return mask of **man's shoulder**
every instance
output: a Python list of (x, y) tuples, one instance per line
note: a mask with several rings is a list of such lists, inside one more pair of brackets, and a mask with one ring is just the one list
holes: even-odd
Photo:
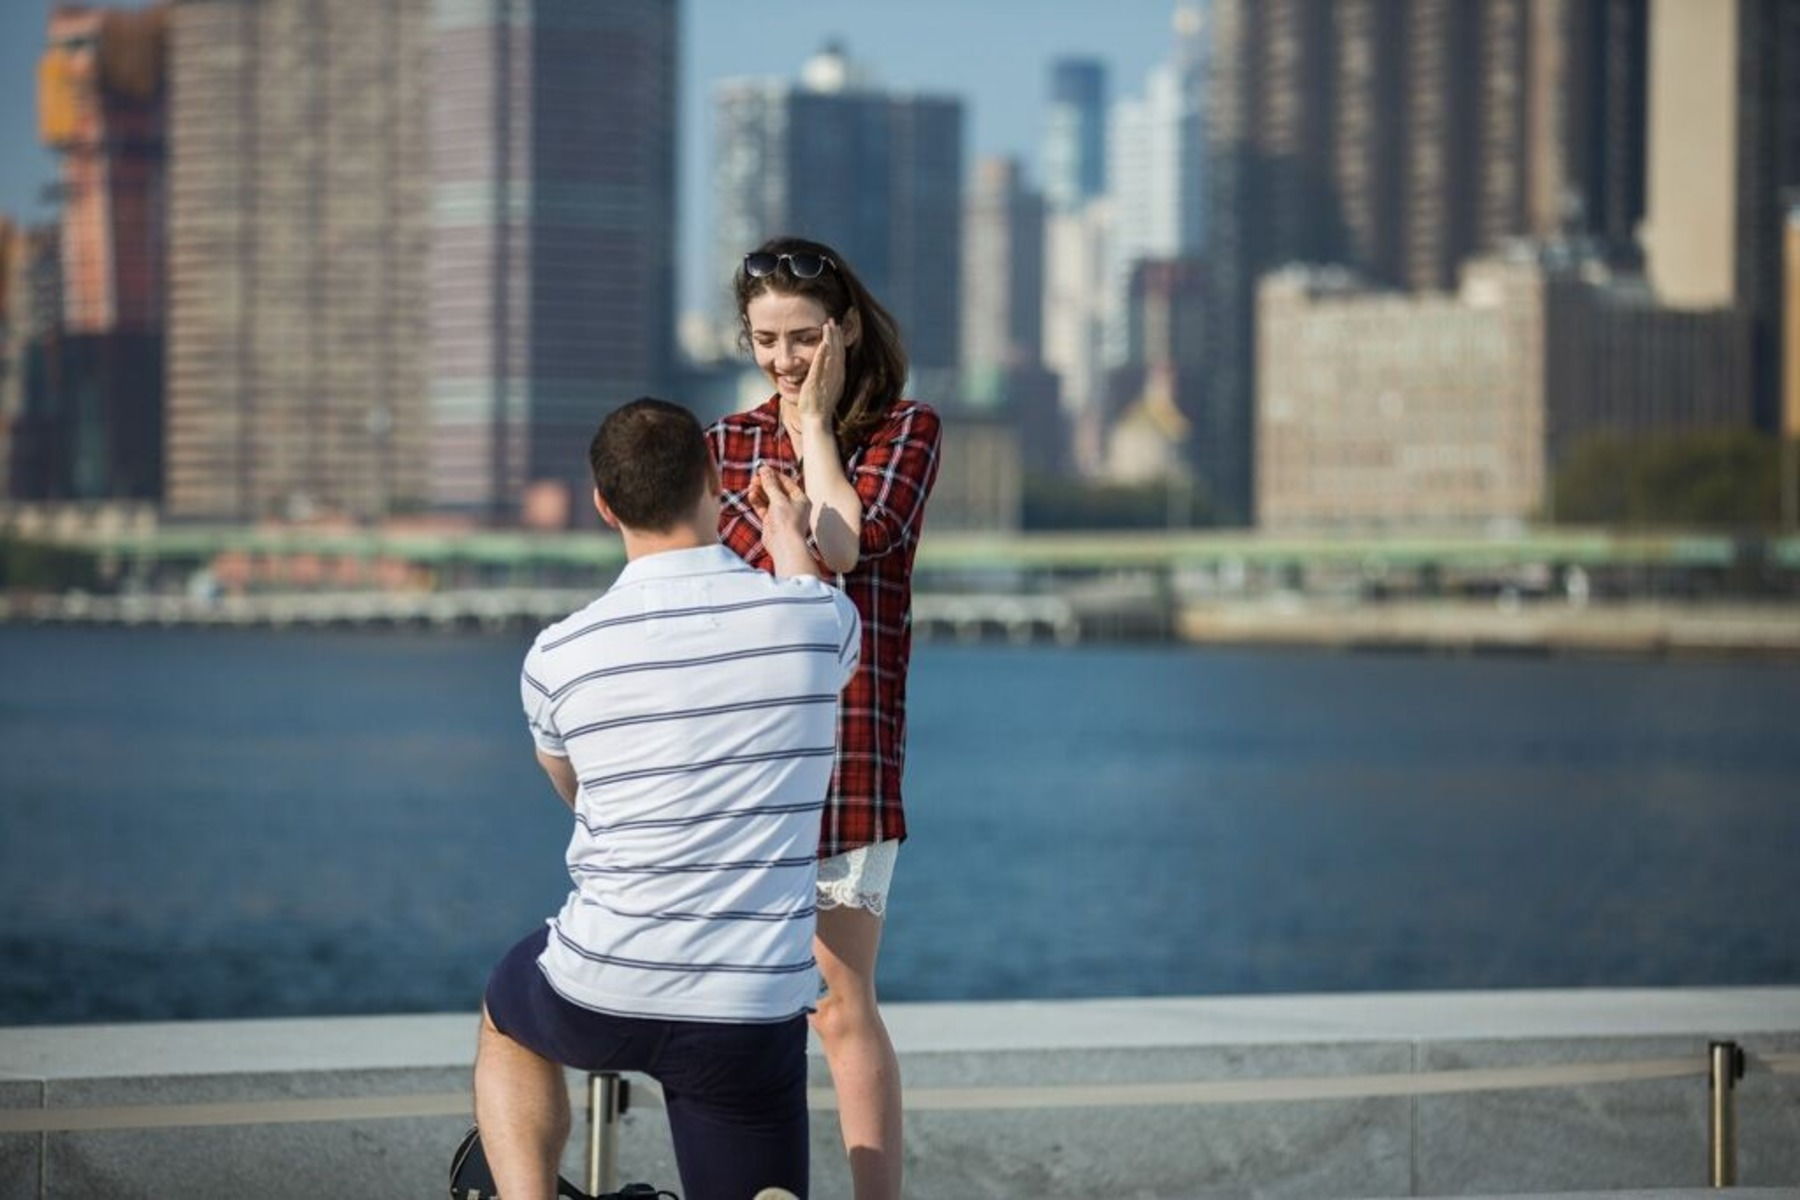
[(836, 602), (848, 603), (840, 589), (813, 575), (783, 578), (749, 567), (733, 555), (726, 569), (679, 577), (674, 583), (688, 583), (702, 577), (708, 586), (699, 596), (684, 586), (678, 593), (669, 591), (671, 580), (651, 580), (616, 584), (583, 607), (540, 631), (533, 642), (527, 658), (541, 660), (575, 644), (597, 645), (613, 637), (630, 638), (644, 622), (670, 617), (712, 615), (726, 628), (762, 608), (787, 604), (829, 611)]
[(709, 635), (724, 645), (737, 645), (747, 639), (760, 640), (779, 635), (785, 640), (811, 641), (840, 636), (847, 619), (855, 620), (855, 607), (842, 590), (814, 574), (780, 578), (759, 570), (749, 575), (731, 580), (730, 591), (719, 596), (717, 619)]
[(534, 639), (527, 653), (527, 661), (541, 661), (558, 649), (605, 619), (608, 609), (609, 591), (600, 594), (587, 604), (559, 620), (541, 629)]
[(841, 594), (837, 589), (817, 575), (806, 575), (779, 577), (761, 570), (753, 570), (731, 578), (727, 584), (734, 599), (753, 602), (760, 599), (775, 602), (786, 600), (804, 600), (816, 602), (822, 607), (828, 606), (832, 594)]

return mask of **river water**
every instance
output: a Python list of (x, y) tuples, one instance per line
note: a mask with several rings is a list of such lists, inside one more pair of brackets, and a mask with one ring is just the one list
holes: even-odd
[[(1800, 984), (1800, 667), (1789, 663), (1427, 657), (1140, 647), (931, 646), (916, 651), (906, 789), (913, 836), (901, 854), (880, 973), (884, 996), (898, 1000), (1565, 986)], [(568, 818), (537, 770), (516, 700), (523, 636), (0, 628), (0, 1024), (473, 1009), (493, 959), (560, 902)]]

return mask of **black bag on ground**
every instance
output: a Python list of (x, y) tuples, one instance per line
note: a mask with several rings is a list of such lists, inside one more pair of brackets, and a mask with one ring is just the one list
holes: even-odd
[[(471, 1127), (454, 1152), (450, 1172), (450, 1195), (453, 1200), (499, 1200), (498, 1195), (479, 1135), (478, 1127)], [(588, 1196), (559, 1175), (557, 1182), (557, 1195), (560, 1200), (590, 1200)]]

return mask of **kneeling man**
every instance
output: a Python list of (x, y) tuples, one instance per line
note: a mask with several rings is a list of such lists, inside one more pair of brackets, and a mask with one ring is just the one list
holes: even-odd
[(806, 1020), (819, 988), (811, 952), (820, 815), (834, 761), (838, 695), (856, 665), (861, 638), (856, 610), (842, 593), (820, 581), (807, 546), (808, 504), (797, 484), (768, 472), (758, 498), (776, 577), (752, 568), (717, 542), (718, 483), (701, 428), (685, 409), (646, 397), (609, 414), (591, 444), (595, 504), (604, 520), (622, 532), (628, 562), (613, 585), (593, 603), (540, 634), (525, 659), (521, 692), (540, 762), (575, 818), (566, 861), (574, 886), (560, 912), (506, 955), (488, 983), (475, 1072), (476, 1117), (499, 1193), (507, 1200), (550, 1200), (570, 1121), (563, 1069), (640, 1071), (661, 1082), (686, 1200), (744, 1200), (764, 1186), (807, 1192)]

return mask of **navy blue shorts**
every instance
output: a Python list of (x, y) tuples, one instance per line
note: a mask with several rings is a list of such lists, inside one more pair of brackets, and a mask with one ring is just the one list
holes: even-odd
[(685, 1200), (747, 1200), (764, 1187), (777, 1186), (807, 1196), (809, 1138), (806, 1093), (806, 1022), (804, 1014), (777, 1023), (741, 1024), (614, 1016), (586, 1009), (563, 998), (551, 986), (536, 963), (549, 936), (546, 925), (515, 945), (493, 971), (484, 997), (488, 1016), (498, 1031), (545, 1058), (582, 1071), (633, 1071), (651, 1076), (662, 1086)]

